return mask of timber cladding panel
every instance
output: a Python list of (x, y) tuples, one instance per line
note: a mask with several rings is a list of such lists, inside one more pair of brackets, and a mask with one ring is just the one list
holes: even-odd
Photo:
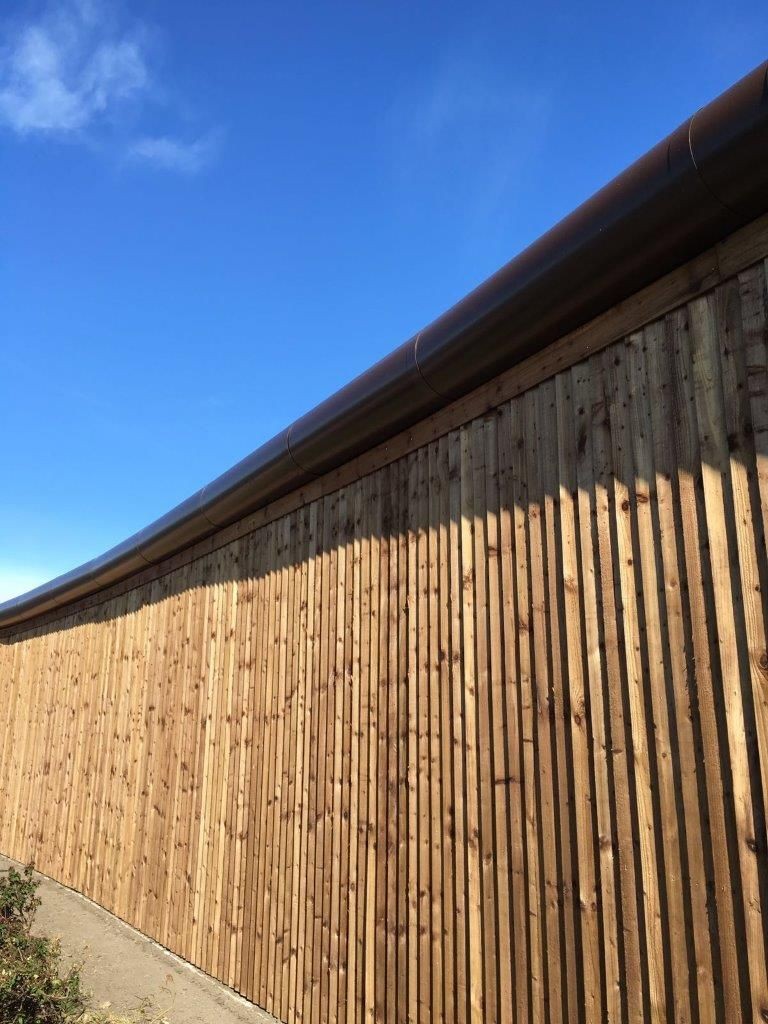
[(768, 1020), (766, 808), (768, 789), (768, 654), (766, 650), (768, 455), (767, 276), (763, 261), (462, 426), (163, 575), (52, 621), (18, 629), (0, 645), (0, 849), (73, 886), (290, 1024), (344, 1022), (740, 1021)]

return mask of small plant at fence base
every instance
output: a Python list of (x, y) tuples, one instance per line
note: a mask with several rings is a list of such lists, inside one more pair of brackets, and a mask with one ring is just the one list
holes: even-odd
[(32, 934), (31, 929), (40, 900), (37, 894), (38, 884), (30, 864), (21, 873), (13, 867), (0, 876), (0, 1024), (169, 1024), (164, 1015), (153, 1013), (150, 1003), (144, 1000), (129, 1016), (117, 1016), (103, 1010), (90, 1009), (87, 996), (83, 989), (78, 967), (64, 968), (59, 942), (46, 937)]
[(78, 969), (62, 970), (60, 944), (48, 938), (31, 934), (31, 926), (40, 901), (36, 894), (38, 885), (33, 876), (32, 868), (28, 866), (22, 873), (12, 868), (0, 879), (0, 1024), (62, 1024), (80, 1019), (85, 1011), (86, 1004)]

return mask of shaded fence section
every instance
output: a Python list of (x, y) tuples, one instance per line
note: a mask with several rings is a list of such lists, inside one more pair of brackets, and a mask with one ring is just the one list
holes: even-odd
[(768, 376), (766, 362), (766, 266), (762, 261), (714, 290), (410, 454), (173, 572), (88, 609), (18, 632), (0, 645), (0, 849), (71, 885), (286, 1021), (324, 1022), (727, 1021), (766, 1019), (768, 700), (766, 515), (768, 511)]

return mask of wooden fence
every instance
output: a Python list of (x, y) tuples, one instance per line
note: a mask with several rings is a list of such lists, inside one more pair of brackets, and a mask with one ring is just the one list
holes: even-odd
[[(609, 345), (585, 343), (573, 364), (531, 384), (520, 370), (516, 394), (460, 426), (433, 420), (433, 439), (267, 521), (189, 559), (61, 615), (18, 629), (0, 645), (0, 849), (74, 887), (290, 1024), (386, 1022), (768, 1021), (766, 806), (768, 787), (768, 655), (766, 647), (768, 456), (767, 274), (763, 260)], [(664, 306), (670, 282), (647, 293)]]

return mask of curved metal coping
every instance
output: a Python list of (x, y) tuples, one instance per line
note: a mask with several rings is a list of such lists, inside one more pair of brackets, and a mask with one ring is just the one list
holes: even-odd
[(768, 65), (766, 61), (704, 108), (432, 324), (170, 512), (105, 554), (34, 590), (0, 604), (0, 627), (10, 626), (93, 593), (171, 555), (383, 441), (601, 313), (768, 210)]

